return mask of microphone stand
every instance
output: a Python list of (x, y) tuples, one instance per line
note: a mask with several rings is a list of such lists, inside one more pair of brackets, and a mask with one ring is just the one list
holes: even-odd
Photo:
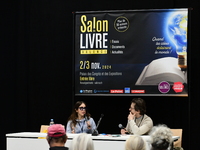
[(104, 115), (102, 113), (101, 116), (99, 120), (95, 129), (93, 130), (92, 135), (93, 136), (97, 136), (98, 134), (98, 133), (97, 129), (100, 123), (102, 118)]

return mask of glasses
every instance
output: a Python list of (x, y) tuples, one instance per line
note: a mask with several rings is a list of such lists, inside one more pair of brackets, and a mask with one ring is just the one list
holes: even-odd
[(80, 107), (78, 108), (82, 111), (88, 109), (85, 107)]

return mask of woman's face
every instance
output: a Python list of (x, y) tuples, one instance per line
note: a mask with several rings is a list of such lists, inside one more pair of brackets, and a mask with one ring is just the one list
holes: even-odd
[(78, 108), (76, 111), (78, 116), (80, 117), (84, 117), (84, 116), (86, 113), (86, 106), (83, 102)]

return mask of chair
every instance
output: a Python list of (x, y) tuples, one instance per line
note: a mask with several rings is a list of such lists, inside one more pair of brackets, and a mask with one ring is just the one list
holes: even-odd
[(174, 147), (181, 147), (182, 145), (182, 129), (170, 129), (174, 137), (175, 136), (179, 136), (180, 138), (176, 141), (174, 143)]
[(40, 132), (41, 133), (47, 133), (47, 128), (48, 130), (49, 125), (41, 125)]
[[(41, 125), (40, 129), (40, 133), (47, 133), (48, 132), (47, 128), (48, 130), (49, 125)], [(45, 137), (38, 137), (38, 139), (45, 139)]]

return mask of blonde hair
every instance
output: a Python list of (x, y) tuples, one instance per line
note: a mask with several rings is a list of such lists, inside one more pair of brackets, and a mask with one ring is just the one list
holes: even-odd
[(79, 134), (78, 136), (74, 137), (69, 148), (69, 150), (94, 150), (94, 146), (91, 135), (84, 133)]
[(166, 149), (170, 146), (173, 141), (172, 137), (172, 133), (170, 129), (171, 128), (169, 128), (165, 125), (157, 125), (159, 126), (154, 126), (150, 132), (149, 134), (150, 136), (150, 140), (152, 147), (152, 149), (160, 150), (161, 148), (162, 150)]
[(126, 140), (125, 149), (126, 150), (145, 150), (146, 148), (146, 144), (143, 138), (138, 135), (135, 135), (131, 136)]

